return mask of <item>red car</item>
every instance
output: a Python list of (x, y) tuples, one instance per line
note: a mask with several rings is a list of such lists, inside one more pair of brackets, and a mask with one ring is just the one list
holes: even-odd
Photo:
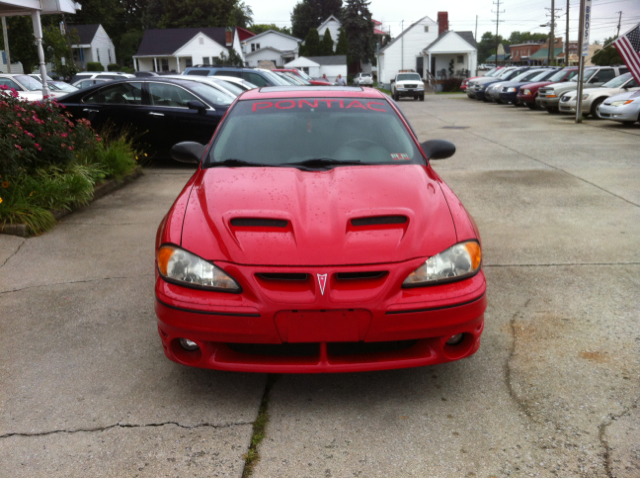
[(553, 83), (568, 81), (574, 78), (578, 73), (578, 67), (566, 67), (561, 70), (557, 71), (554, 75), (544, 82), (539, 82), (527, 84), (521, 87), (518, 91), (517, 96), (518, 102), (526, 104), (531, 110), (535, 110), (537, 108), (536, 101), (538, 94), (538, 90), (543, 87)]
[(486, 281), (482, 268), (481, 244), (477, 226), (455, 195), (432, 168), (429, 161), (453, 156), (456, 146), (442, 139), (420, 143), (403, 115), (386, 95), (370, 88), (290, 87), (266, 87), (245, 92), (234, 102), (208, 145), (186, 142), (173, 146), (173, 158), (200, 164), (159, 226), (156, 243), (155, 309), (165, 356), (184, 365), (222, 370), (291, 373), (365, 371), (430, 365), (460, 359), (477, 352), (484, 323)]
[(272, 71), (279, 72), (288, 72), (300, 77), (307, 81), (313, 85), (322, 86), (329, 86), (333, 84), (329, 81), (319, 79), (315, 79), (311, 77), (304, 72), (297, 69), (275, 69)]

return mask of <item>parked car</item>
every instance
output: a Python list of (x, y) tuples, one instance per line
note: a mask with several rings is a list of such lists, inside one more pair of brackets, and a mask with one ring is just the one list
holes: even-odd
[[(558, 113), (560, 98), (565, 94), (573, 90), (578, 90), (577, 77), (573, 77), (573, 81), (551, 84), (539, 89), (536, 103), (546, 110), (550, 113)], [(594, 66), (585, 68), (584, 73), (583, 89), (595, 88), (624, 73), (628, 72), (628, 68), (621, 66)]]
[(631, 125), (635, 122), (640, 122), (640, 91), (622, 93), (608, 98), (597, 108), (596, 112), (599, 118), (620, 122), (626, 125)]
[(521, 103), (518, 99), (518, 93), (520, 89), (533, 82), (540, 82), (548, 79), (555, 75), (558, 70), (557, 68), (545, 68), (537, 70), (531, 70), (520, 76), (515, 78), (511, 81), (502, 84), (501, 88), (499, 90), (499, 103), (517, 105)]
[(133, 79), (114, 81), (101, 85), (96, 85), (84, 90), (67, 95), (60, 101), (75, 118), (87, 118), (98, 131), (106, 127), (122, 128), (136, 138), (137, 144), (145, 146), (146, 151), (157, 156), (169, 158), (171, 146), (181, 141), (207, 142), (234, 98), (211, 85), (195, 81), (162, 77), (144, 77)]
[(298, 69), (274, 69), (273, 72), (288, 72), (300, 77), (313, 85), (324, 86), (329, 86), (334, 84), (329, 81), (322, 79), (313, 78), (311, 77), (303, 71)]
[(482, 101), (489, 101), (485, 94), (488, 87), (494, 83), (510, 81), (517, 76), (531, 69), (531, 67), (506, 67), (498, 77), (482, 78), (474, 82), (475, 99)]
[(359, 72), (355, 77), (353, 81), (353, 85), (362, 86), (373, 86), (373, 78), (372, 73)]
[(52, 80), (47, 82), (47, 83), (51, 90), (58, 91), (65, 93), (70, 93), (78, 91), (78, 88), (63, 81), (58, 81)]
[(517, 98), (519, 102), (524, 104), (532, 110), (535, 110), (539, 106), (536, 104), (539, 88), (555, 83), (571, 81), (574, 76), (578, 74), (578, 67), (566, 67), (561, 70), (556, 72), (546, 81), (530, 83), (521, 87), (517, 93)]
[(298, 86), (309, 86), (312, 84), (305, 80), (290, 73), (286, 72), (273, 72), (278, 76), (291, 85)]
[(535, 68), (523, 71), (511, 79), (490, 83), (485, 90), (485, 99), (489, 101), (493, 101), (500, 104), (503, 102), (500, 96), (503, 86), (530, 80), (537, 76), (543, 72), (547, 72), (548, 70), (541, 68)]
[(468, 97), (475, 100), (475, 88), (474, 88), (476, 80), (483, 78), (489, 78), (498, 77), (502, 72), (505, 67), (497, 67), (485, 73), (485, 75), (467, 78), (461, 84), (461, 89), (466, 92)]
[(138, 78), (143, 77), (155, 77), (160, 76), (158, 73), (149, 71), (138, 71), (137, 73), (136, 71), (133, 75)]
[(431, 161), (452, 156), (456, 146), (440, 139), (420, 143), (394, 102), (375, 89), (318, 87), (264, 88), (248, 91), (234, 103), (213, 138), (206, 144), (180, 143), (173, 147), (174, 159), (198, 164), (197, 170), (162, 221), (156, 234), (155, 307), (163, 350), (168, 358), (186, 366), (247, 372), (304, 373), (363, 371), (431, 365), (465, 358), (478, 350), (486, 306), (486, 286), (478, 228), (459, 200), (431, 167)]
[(398, 73), (395, 78), (391, 82), (391, 91), (393, 99), (398, 102), (401, 97), (410, 97), (414, 99), (420, 99), (420, 101), (424, 101), (424, 83), (421, 77), (418, 73), (408, 73)]
[(494, 74), (500, 69), (505, 67), (496, 67), (486, 72), (486, 74), (472, 77), (465, 78), (462, 82), (460, 87), (461, 89), (462, 90), (466, 92), (468, 88), (470, 80), (471, 81), (480, 78), (490, 76), (494, 76)]
[(231, 101), (241, 94), (243, 90), (232, 84), (214, 77), (206, 77), (194, 75), (164, 75), (163, 78), (171, 78), (179, 80), (187, 80), (205, 83), (222, 92), (221, 94), (227, 95)]
[[(43, 95), (42, 91), (43, 85), (40, 81), (26, 74), (16, 74), (0, 73), (0, 85), (15, 89), (21, 99), (29, 101), (38, 101), (43, 99)], [(50, 96), (55, 97), (60, 97), (67, 94), (64, 92), (54, 90), (50, 90)]]
[(131, 78), (135, 78), (135, 75), (122, 72), (91, 72), (88, 71), (84, 72), (79, 72), (71, 79), (71, 83), (74, 84), (81, 80), (95, 79), (102, 80), (117, 80)]
[(101, 79), (87, 79), (83, 80), (79, 80), (71, 85), (81, 90), (85, 89), (98, 84), (106, 83), (111, 81), (113, 80)]
[[(638, 82), (633, 78), (631, 73), (626, 73), (611, 80), (600, 87), (589, 89), (583, 93), (581, 108), (582, 113), (585, 117), (590, 115), (595, 118), (599, 118), (597, 114), (598, 107), (608, 98), (617, 94), (629, 91), (634, 91), (638, 90)], [(563, 95), (560, 100), (559, 109), (561, 113), (575, 113), (577, 106), (577, 89)]]
[(231, 83), (235, 85), (245, 91), (257, 88), (257, 86), (241, 78), (237, 77), (226, 76), (220, 75), (216, 75), (215, 78)]
[(234, 76), (245, 80), (259, 87), (268, 86), (290, 86), (290, 84), (271, 71), (262, 69), (241, 67), (221, 66), (199, 66), (185, 69), (183, 73), (185, 75), (220, 76)]

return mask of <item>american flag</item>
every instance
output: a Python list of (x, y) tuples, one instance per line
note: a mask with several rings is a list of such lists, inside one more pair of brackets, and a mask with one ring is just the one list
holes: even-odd
[(639, 24), (624, 35), (618, 38), (614, 43), (614, 45), (619, 52), (630, 71), (637, 82), (640, 83), (640, 24)]

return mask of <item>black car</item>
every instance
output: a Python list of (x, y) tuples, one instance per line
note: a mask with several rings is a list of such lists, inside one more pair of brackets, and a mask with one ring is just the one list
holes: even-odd
[(475, 99), (482, 101), (489, 101), (485, 96), (487, 88), (488, 88), (493, 84), (497, 82), (503, 82), (511, 80), (517, 76), (532, 68), (530, 67), (522, 67), (507, 72), (499, 77), (483, 83), (475, 85)]
[(66, 96), (61, 102), (75, 119), (86, 118), (91, 122), (93, 127), (99, 131), (106, 127), (127, 130), (136, 140), (136, 144), (155, 156), (170, 158), (170, 149), (174, 144), (185, 141), (193, 141), (205, 144), (210, 140), (218, 124), (235, 98), (207, 84), (187, 80), (167, 79), (160, 77), (148, 77), (114, 81), (101, 85), (97, 85)]
[(520, 87), (532, 83), (545, 81), (556, 73), (559, 70), (555, 68), (547, 68), (545, 69), (535, 70), (531, 72), (531, 75), (522, 77), (523, 78), (517, 77), (512, 81), (503, 83), (498, 93), (501, 103), (510, 103), (517, 105), (518, 101), (517, 97)]

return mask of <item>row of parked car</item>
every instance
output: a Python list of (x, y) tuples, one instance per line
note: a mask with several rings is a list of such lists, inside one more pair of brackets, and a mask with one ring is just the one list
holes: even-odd
[[(494, 68), (482, 77), (467, 78), (461, 85), (469, 98), (487, 102), (495, 102), (501, 104), (525, 105), (531, 109), (543, 109), (550, 113), (558, 113), (575, 114), (577, 109), (578, 67), (555, 68), (551, 67), (512, 66)], [(585, 68), (584, 74), (581, 112), (583, 116), (616, 121), (629, 125), (640, 121), (640, 86), (623, 64), (612, 66), (593, 66)]]

